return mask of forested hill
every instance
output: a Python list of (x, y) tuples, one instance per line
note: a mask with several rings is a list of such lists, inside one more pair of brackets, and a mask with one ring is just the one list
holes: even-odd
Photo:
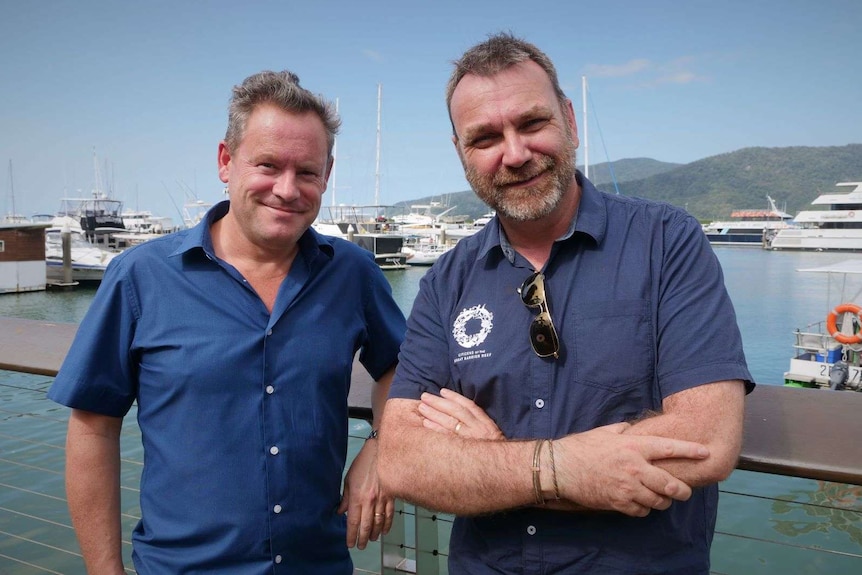
[[(661, 200), (683, 207), (700, 219), (709, 220), (727, 218), (733, 209), (767, 208), (766, 194), (771, 195), (778, 207), (792, 214), (809, 207), (810, 202), (823, 193), (839, 193), (847, 188), (836, 188), (836, 182), (862, 182), (862, 143), (838, 147), (747, 148), (707, 158), (638, 180), (617, 182), (621, 194)], [(614, 186), (608, 183), (596, 184), (603, 191), (615, 193)]]
[[(792, 214), (809, 207), (810, 202), (823, 193), (839, 193), (850, 189), (835, 187), (836, 182), (862, 182), (862, 143), (843, 146), (821, 147), (747, 148), (706, 158), (687, 164), (672, 164), (645, 158), (627, 159), (590, 166), (590, 180), (605, 192), (661, 200), (683, 207), (701, 220), (726, 219), (734, 209), (767, 208), (766, 194), (774, 199), (778, 207)], [(489, 210), (471, 191), (450, 194), (446, 197), (449, 206), (457, 206), (451, 213), (464, 214), (471, 218), (478, 217)], [(403, 202), (407, 205), (441, 200), (440, 196)]]

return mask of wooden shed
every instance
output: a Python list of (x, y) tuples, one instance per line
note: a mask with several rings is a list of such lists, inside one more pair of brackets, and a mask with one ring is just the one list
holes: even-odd
[(50, 223), (0, 223), (0, 293), (13, 293), (44, 290), (46, 286), (46, 258), (45, 229), (50, 227)]

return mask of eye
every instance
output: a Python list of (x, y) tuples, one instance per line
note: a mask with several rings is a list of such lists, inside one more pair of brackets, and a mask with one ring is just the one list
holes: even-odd
[(312, 169), (300, 169), (297, 173), (299, 176), (307, 178), (316, 178), (320, 175), (319, 171)]
[(544, 127), (549, 122), (549, 118), (534, 118), (527, 121), (523, 124), (523, 129), (526, 131), (537, 131)]
[(490, 147), (496, 140), (497, 136), (492, 134), (481, 134), (469, 140), (468, 147), (482, 149)]

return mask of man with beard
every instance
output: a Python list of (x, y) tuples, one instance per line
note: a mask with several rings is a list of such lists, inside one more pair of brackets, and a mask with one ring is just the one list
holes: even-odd
[(446, 92), (455, 147), (473, 190), (498, 213), (484, 229), (441, 258), (422, 280), (380, 429), (379, 476), (385, 492), (423, 506), (457, 515), (450, 540), (450, 574), (517, 573), (650, 573), (707, 574), (717, 506), (717, 483), (732, 472), (741, 447), (744, 394), (753, 387), (720, 266), (696, 220), (674, 206), (600, 193), (574, 166), (578, 138), (572, 105), (559, 86), (553, 63), (532, 44), (502, 33), (468, 50), (456, 64)]

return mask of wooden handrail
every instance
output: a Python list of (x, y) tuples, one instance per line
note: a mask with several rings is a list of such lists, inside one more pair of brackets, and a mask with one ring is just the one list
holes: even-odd
[[(741, 469), (797, 477), (862, 485), (862, 443), (859, 439), (859, 421), (862, 417), (862, 393), (793, 388), (776, 385), (760, 385), (746, 399), (745, 429), (742, 453), (737, 467)], [(9, 318), (0, 318), (0, 369), (51, 376), (56, 374), (77, 330), (77, 325), (73, 324)], [(371, 420), (370, 395), (371, 378), (361, 365), (354, 361), (351, 391), (348, 399), (351, 417)]]

